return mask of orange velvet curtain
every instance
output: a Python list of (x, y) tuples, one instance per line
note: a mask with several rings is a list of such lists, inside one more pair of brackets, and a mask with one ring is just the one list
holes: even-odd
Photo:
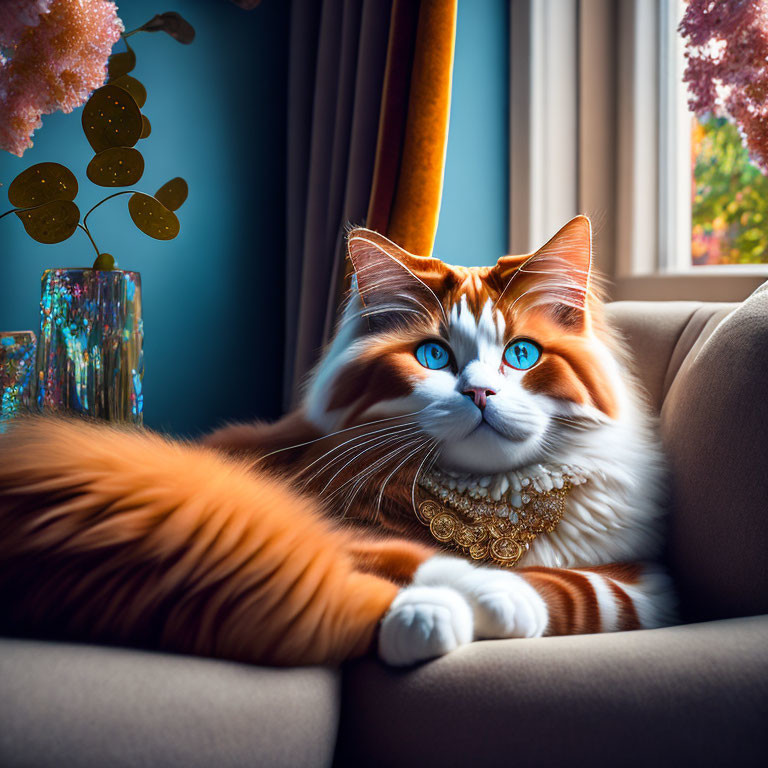
[(430, 256), (435, 238), (443, 180), (448, 127), (457, 6), (457, 0), (292, 0), (289, 76), (289, 114), (287, 199), (285, 408), (297, 404), (300, 386), (333, 331), (345, 268), (344, 236), (347, 224), (363, 224), (386, 235), (413, 253)]
[[(373, 186), (368, 211), (367, 226), (384, 234), (410, 252), (425, 256), (431, 255), (435, 238), (442, 190), (448, 131), (456, 22), (457, 0), (422, 0), (418, 5), (408, 0), (395, 0), (389, 40), (389, 48)], [(413, 36), (413, 54), (409, 71), (404, 72), (400, 56), (408, 47), (408, 36)], [(407, 95), (407, 107), (403, 109)]]

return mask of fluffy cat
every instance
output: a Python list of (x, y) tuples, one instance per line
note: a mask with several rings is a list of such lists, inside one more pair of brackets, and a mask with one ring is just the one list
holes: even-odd
[[(591, 272), (591, 230), (588, 218), (576, 217), (533, 255), (502, 257), (494, 267), (464, 268), (409, 254), (377, 233), (359, 228), (348, 233), (348, 253), (356, 277), (336, 335), (308, 383), (300, 409), (274, 424), (235, 425), (216, 432), (200, 446), (174, 442), (145, 431), (52, 418), (20, 419), (0, 440), (0, 631), (127, 644), (271, 664), (330, 663), (363, 654), (376, 644), (382, 660), (401, 666), (442, 655), (474, 639), (523, 637), (655, 627), (671, 620), (671, 593), (666, 579), (652, 564), (661, 548), (662, 457), (646, 410), (626, 366), (620, 343), (605, 322)], [(515, 569), (472, 561), (416, 513), (420, 498), (466, 510), (485, 532), (527, 517), (529, 528), (503, 540)], [(531, 534), (531, 498), (565, 499), (556, 518)]]

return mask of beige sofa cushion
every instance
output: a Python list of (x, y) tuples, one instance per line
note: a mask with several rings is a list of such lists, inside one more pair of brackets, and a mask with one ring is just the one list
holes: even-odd
[(205, 659), (103, 647), (0, 639), (0, 765), (4, 768), (31, 766), (38, 768), (116, 768), (144, 766), (155, 768), (241, 768), (245, 766), (329, 766), (333, 756), (339, 709), (339, 676), (337, 671), (316, 668), (270, 669)]
[(625, 301), (607, 305), (607, 317), (621, 332), (631, 353), (635, 367), (634, 371), (647, 391), (650, 404), (655, 412), (659, 413), (667, 393), (682, 363), (699, 337), (708, 335), (712, 327), (735, 308), (738, 304), (691, 302), (653, 302)]
[(763, 286), (718, 324), (708, 325), (696, 339), (669, 388), (661, 412), (662, 437), (670, 459), (673, 481), (670, 552), (687, 619), (699, 619), (768, 613), (768, 286)]
[(620, 302), (609, 306), (609, 315), (628, 340), (635, 359), (637, 373), (649, 391), (651, 402), (661, 415), (661, 433), (670, 463), (672, 483), (669, 559), (680, 592), (682, 617), (693, 620), (768, 613), (768, 378), (768, 286), (763, 286), (741, 305), (686, 302)]
[(470, 644), (441, 659), (409, 671), (393, 671), (370, 659), (348, 666), (344, 679), (338, 765), (425, 768), (429, 766), (475, 766), (482, 768), (525, 766), (608, 768), (706, 766), (763, 766), (768, 745), (768, 616), (646, 631), (524, 640), (489, 641)]

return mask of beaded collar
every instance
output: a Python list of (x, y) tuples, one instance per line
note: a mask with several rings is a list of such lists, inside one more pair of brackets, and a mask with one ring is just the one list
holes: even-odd
[(414, 499), (416, 516), (438, 542), (475, 560), (488, 562), (512, 568), (529, 548), (532, 541), (540, 534), (552, 532), (561, 520), (565, 510), (566, 499), (571, 487), (587, 482), (587, 476), (580, 468), (565, 464), (538, 464), (531, 467), (500, 475), (482, 477), (462, 475), (436, 469), (418, 479), (419, 495)]

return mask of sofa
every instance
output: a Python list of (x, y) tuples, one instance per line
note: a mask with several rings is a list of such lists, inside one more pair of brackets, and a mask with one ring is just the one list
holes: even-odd
[(205, 659), (114, 648), (0, 638), (0, 766), (99, 766), (196, 767), (298, 766), (732, 766), (765, 765), (768, 760), (768, 284), (739, 305), (690, 302), (620, 302), (609, 305), (609, 315), (624, 334), (652, 406), (657, 412), (672, 472), (667, 560), (678, 585), (682, 625), (667, 628), (601, 635), (479, 642), (409, 671), (388, 669), (371, 656), (338, 668), (269, 669)]

